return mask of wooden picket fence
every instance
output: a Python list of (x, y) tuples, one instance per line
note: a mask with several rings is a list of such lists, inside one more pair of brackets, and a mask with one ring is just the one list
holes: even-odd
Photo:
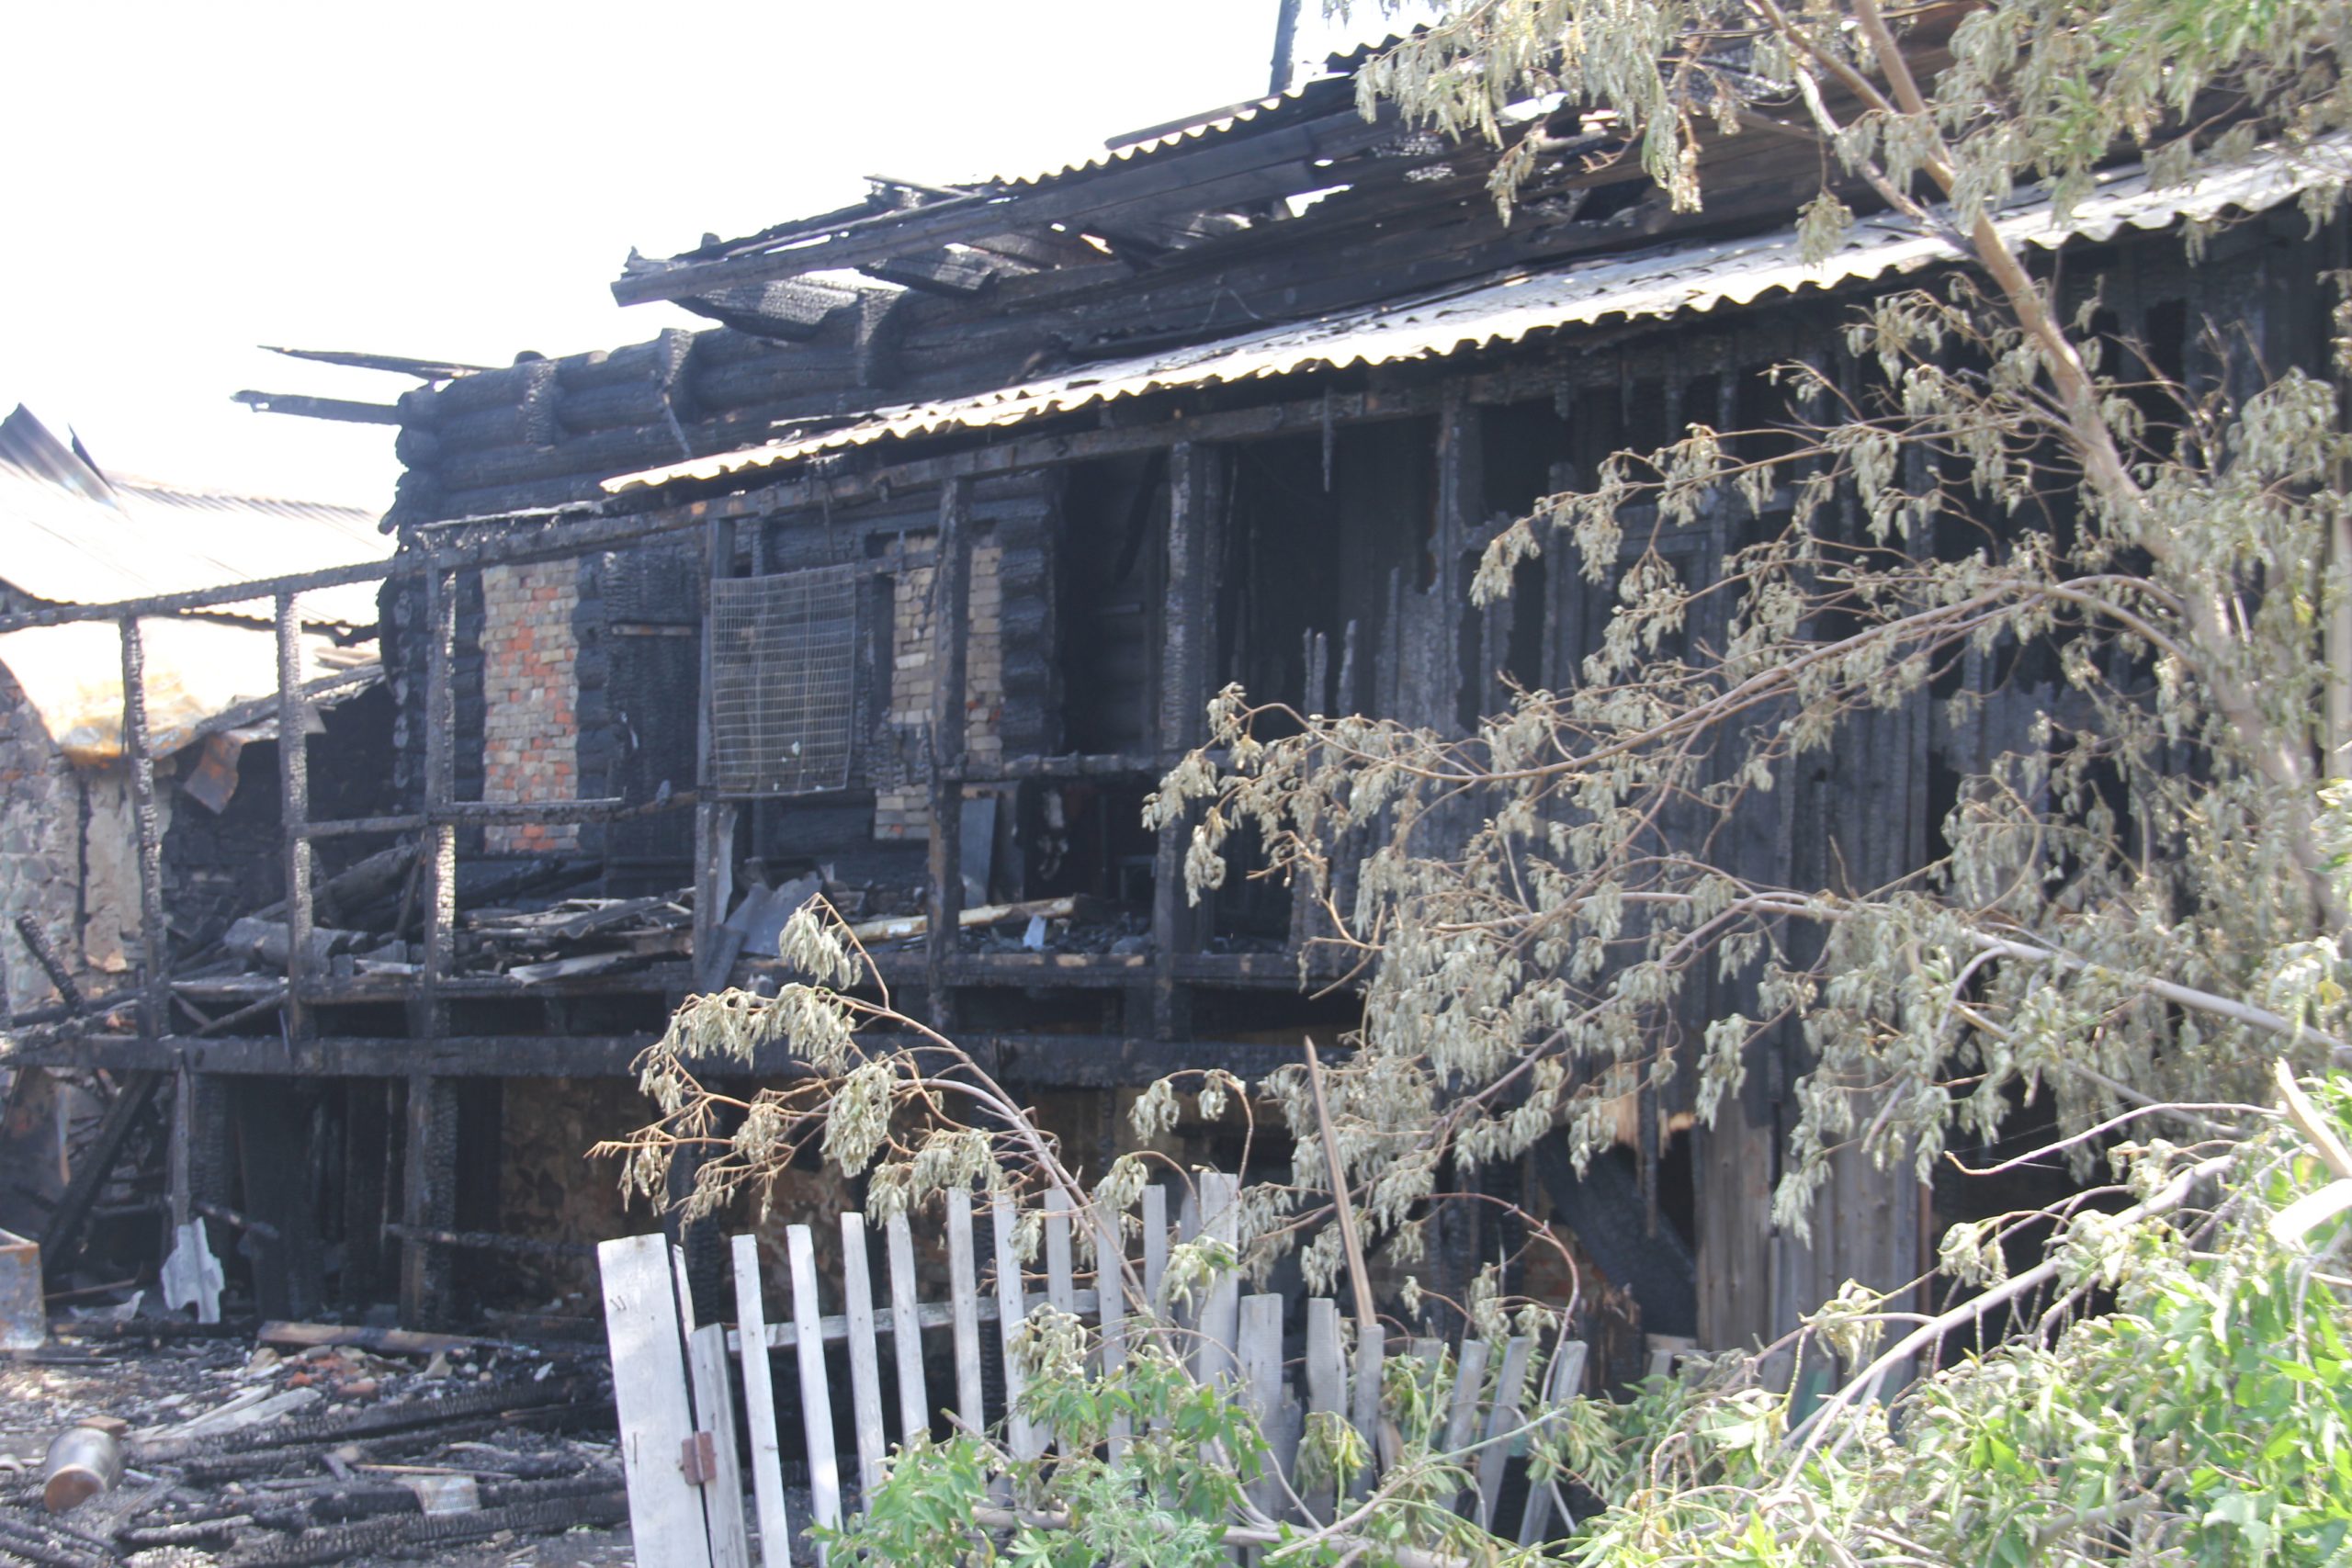
[[(1154, 1314), (1171, 1245), (1204, 1235), (1232, 1242), (1238, 1234), (1238, 1179), (1209, 1171), (1171, 1207), (1168, 1188), (1144, 1190), (1139, 1254), (1083, 1202), (1043, 1201), (1042, 1273), (1025, 1272), (1015, 1249), (1016, 1206), (1002, 1193), (990, 1201), (991, 1268), (981, 1269), (970, 1192), (947, 1193), (944, 1223), (948, 1301), (921, 1301), (913, 1226), (900, 1215), (882, 1228), (888, 1304), (876, 1302), (871, 1230), (857, 1212), (841, 1213), (843, 1300), (838, 1314), (824, 1313), (810, 1226), (786, 1229), (792, 1315), (770, 1321), (755, 1237), (732, 1238), (736, 1325), (696, 1324), (682, 1257), (658, 1234), (605, 1242), (598, 1249), (634, 1537), (640, 1568), (752, 1568), (741, 1453), (748, 1451), (762, 1568), (787, 1568), (795, 1533), (810, 1520), (787, 1517), (772, 1351), (794, 1352), (814, 1523), (838, 1527), (845, 1510), (827, 1346), (844, 1348), (859, 1496), (879, 1485), (890, 1455), (880, 1341), (889, 1340), (899, 1438), (932, 1433), (935, 1407), (975, 1432), (1001, 1420), (1012, 1456), (1035, 1460), (1059, 1440), (1013, 1410), (1023, 1387), (1012, 1339), (1030, 1311), (1046, 1304), (1096, 1324), (1104, 1370), (1123, 1365), (1130, 1333), (1171, 1330), (1198, 1378), (1228, 1382), (1268, 1438), (1272, 1459), (1292, 1478), (1307, 1411), (1346, 1417), (1377, 1455), (1385, 1342), (1376, 1330), (1346, 1365), (1338, 1303), (1326, 1297), (1306, 1301), (1299, 1395), (1287, 1378), (1282, 1295), (1242, 1293), (1235, 1273), (1216, 1275), (1189, 1308), (1166, 1317)], [(1446, 1452), (1485, 1440), (1458, 1511), (1498, 1531), (1499, 1505), (1537, 1344), (1515, 1336), (1498, 1346), (1469, 1337), (1446, 1359), (1441, 1340), (1415, 1339), (1405, 1349), (1429, 1371), (1451, 1366), (1453, 1386), (1442, 1391)], [(1072, 1240), (1080, 1224), (1094, 1228), (1097, 1260), (1125, 1259), (1096, 1277), (1140, 1281), (1142, 1303), (1125, 1289), (1080, 1289)], [(1553, 1358), (1544, 1397), (1556, 1401), (1581, 1387), (1586, 1347), (1570, 1341)], [(1521, 1543), (1540, 1541), (1552, 1528), (1554, 1496), (1531, 1489), (1515, 1528)], [(953, 1388), (931, 1391), (924, 1337), (944, 1335), (952, 1350)], [(985, 1386), (982, 1333), (994, 1332), (1001, 1347), (1001, 1389)], [(1279, 1488), (1261, 1481), (1256, 1505), (1279, 1517)], [(1321, 1499), (1300, 1493), (1321, 1514), (1331, 1503), (1328, 1483)], [(739, 1444), (737, 1364), (745, 1444)]]

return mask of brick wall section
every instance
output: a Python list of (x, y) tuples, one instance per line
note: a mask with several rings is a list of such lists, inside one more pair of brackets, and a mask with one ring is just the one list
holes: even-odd
[[(579, 642), (573, 621), (579, 600), (578, 561), (563, 559), (526, 565), (485, 568), (481, 573), (484, 615), (482, 642), (483, 736), (483, 800), (570, 800), (580, 795), (577, 726)], [(579, 828), (534, 823), (485, 829), (485, 849), (492, 853), (563, 851), (578, 845)]]
[[(974, 543), (971, 553), (966, 679), (966, 746), (970, 761), (992, 763), (1001, 759), (1004, 681), (1002, 641), (1001, 547), (984, 538)], [(890, 688), (885, 719), (901, 755), (921, 756), (932, 705), (933, 654), (930, 566), (919, 566), (901, 571), (893, 584)], [(876, 794), (876, 837), (880, 840), (922, 840), (929, 837), (928, 787), (917, 783), (882, 789)]]

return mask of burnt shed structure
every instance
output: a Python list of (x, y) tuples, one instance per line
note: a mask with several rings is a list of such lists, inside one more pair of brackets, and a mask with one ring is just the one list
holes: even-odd
[[(386, 814), (332, 821), (305, 812), (299, 767), (286, 780), (292, 885), (285, 1027), (192, 1038), (163, 1026), (76, 1041), (83, 1060), (296, 1084), (336, 1134), (274, 1268), (361, 1300), (396, 1281), (411, 1315), (446, 1311), (467, 1248), (491, 1248), (559, 1290), (580, 1244), (620, 1232), (607, 1175), (577, 1156), (639, 1119), (628, 1064), (690, 990), (774, 982), (776, 923), (820, 887), (869, 936), (897, 997), (991, 1058), (1074, 1148), (1116, 1152), (1125, 1096), (1177, 1067), (1224, 1066), (1252, 1079), (1353, 1023), (1353, 1000), (1301, 984), (1312, 910), (1247, 878), (1195, 908), (1181, 889), (1182, 835), (1139, 826), (1142, 798), (1203, 732), (1205, 702), (1229, 682), (1300, 706), (1465, 729), (1517, 683), (1573, 684), (1614, 600), (1552, 557), (1527, 565), (1510, 601), (1474, 608), (1468, 577), (1494, 532), (1623, 446), (1655, 447), (1693, 423), (1756, 430), (1783, 416), (1770, 365), (1834, 355), (1856, 299), (1953, 260), (1937, 237), (1867, 218), (1826, 264), (1804, 265), (1792, 224), (1824, 161), (1811, 139), (1765, 124), (1712, 146), (1704, 212), (1675, 215), (1600, 124), (1555, 115), (1546, 160), (1506, 222), (1486, 191), (1492, 154), (1360, 114), (1344, 61), (1293, 92), (1123, 143), (1085, 165), (955, 188), (878, 183), (865, 202), (658, 262), (632, 258), (616, 295), (676, 300), (718, 323), (621, 349), (456, 375), (400, 400), (399, 554), (381, 570), (384, 659), (398, 713)], [(1918, 1275), (1932, 1221), (1908, 1174), (1841, 1168), (1806, 1247), (1771, 1226), (1789, 1041), (1708, 1129), (1675, 1102), (1640, 1106), (1623, 1159), (1580, 1182), (1541, 1155), (1514, 1180), (1560, 1218), (1653, 1330), (1724, 1345), (1770, 1337), (1849, 1277), (1890, 1286)], [(2196, 323), (2235, 322), (2276, 367), (2316, 352), (2325, 237), (2308, 234), (2290, 174), (2259, 162), (2179, 190), (2118, 168), (2062, 223), (2029, 201), (2002, 220), (2184, 378), (2206, 376)], [(2015, 671), (1963, 728), (1937, 703), (1883, 713), (1748, 828), (1740, 851), (1759, 880), (1872, 885), (1924, 863), (1961, 774), (2019, 740), (2048, 681)], [(413, 957), (340, 976), (307, 967), (303, 842), (418, 845)], [(1727, 503), (1670, 544), (1677, 569), (1702, 582), (1753, 518)], [(576, 921), (581, 951), (466, 967), (527, 919)], [(1431, 1272), (1449, 1289), (1496, 1247), (1470, 1212), (1445, 1217)], [(676, 937), (595, 940), (600, 908), (690, 910)], [(2174, 229), (2237, 217), (2192, 268)], [(598, 909), (532, 912), (532, 888), (593, 897)]]

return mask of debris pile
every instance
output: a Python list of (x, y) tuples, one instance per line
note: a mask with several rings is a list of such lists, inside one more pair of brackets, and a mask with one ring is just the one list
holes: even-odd
[[(0, 1365), (0, 1561), (87, 1568), (123, 1562), (188, 1568), (278, 1568), (405, 1555), (442, 1560), (464, 1544), (617, 1524), (628, 1517), (607, 1371), (592, 1347), (576, 1355), (507, 1342), (322, 1325), (265, 1324), (258, 1348), (228, 1337), (99, 1332), (70, 1337), (42, 1359)], [(623, 1556), (568, 1555), (571, 1561), (625, 1561)]]
[[(460, 976), (503, 976), (527, 985), (623, 971), (685, 956), (691, 942), (692, 890), (640, 897), (609, 898), (576, 896), (601, 876), (602, 863), (594, 858), (551, 857), (471, 886), (461, 880), (452, 945), (452, 973)], [(307, 954), (311, 973), (340, 978), (413, 977), (421, 972), (423, 922), (415, 847), (412, 841), (381, 852), (325, 880), (318, 895)], [(292, 937), (282, 902), (234, 919), (215, 942), (184, 957), (176, 968), (175, 989), (189, 997), (243, 995), (259, 976), (282, 976)]]

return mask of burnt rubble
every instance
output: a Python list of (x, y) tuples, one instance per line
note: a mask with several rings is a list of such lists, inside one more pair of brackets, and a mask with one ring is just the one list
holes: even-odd
[[(132, 1319), (62, 1325), (51, 1348), (0, 1367), (0, 1561), (82, 1568), (118, 1562), (289, 1566), (416, 1555), (440, 1560), (463, 1544), (616, 1525), (627, 1517), (608, 1371), (598, 1346), (548, 1346), (321, 1325), (269, 1324), (258, 1330), (190, 1331), (190, 1325)], [(119, 1444), (118, 1480), (56, 1513), (44, 1505), (43, 1453)]]

